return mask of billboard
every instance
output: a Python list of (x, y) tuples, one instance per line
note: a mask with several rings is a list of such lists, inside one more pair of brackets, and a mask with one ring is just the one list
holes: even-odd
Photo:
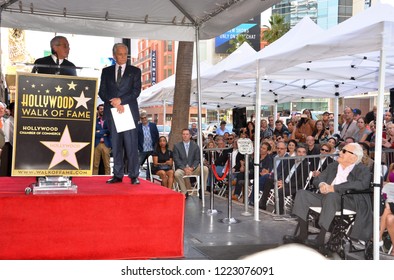
[(235, 39), (239, 34), (245, 35), (246, 39), (250, 42), (252, 47), (257, 51), (261, 50), (260, 49), (260, 42), (261, 38), (260, 33), (261, 16), (259, 15), (244, 23), (243, 23), (221, 35), (215, 38), (215, 53), (227, 53), (227, 51), (231, 46), (229, 43), (231, 39)]

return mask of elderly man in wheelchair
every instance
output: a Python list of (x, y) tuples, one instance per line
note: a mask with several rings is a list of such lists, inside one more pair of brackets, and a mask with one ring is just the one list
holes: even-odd
[[(371, 174), (368, 168), (360, 162), (363, 156), (363, 151), (360, 145), (356, 143), (349, 143), (341, 150), (337, 161), (330, 164), (319, 176), (314, 179), (313, 183), (320, 191), (316, 193), (305, 190), (299, 190), (296, 195), (292, 213), (297, 216), (298, 225), (294, 236), (285, 235), (283, 239), (284, 243), (302, 243), (324, 252), (325, 245), (325, 236), (336, 215), (337, 211), (341, 211), (341, 199), (344, 208), (355, 211), (356, 213), (353, 226), (351, 230), (350, 237), (358, 240), (366, 241), (370, 239), (372, 235), (372, 204), (370, 194), (365, 193), (357, 194), (342, 195), (351, 191), (355, 191), (362, 192), (368, 190), (370, 186)], [(310, 207), (317, 207), (321, 207), (319, 219), (320, 232), (315, 239), (308, 239), (308, 218)]]

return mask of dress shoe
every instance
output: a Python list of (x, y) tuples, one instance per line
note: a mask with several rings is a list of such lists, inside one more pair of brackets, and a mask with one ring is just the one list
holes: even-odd
[(110, 184), (117, 183), (121, 183), (122, 181), (122, 179), (114, 176), (115, 177), (113, 177), (106, 181), (106, 183)]
[(140, 182), (138, 178), (132, 178), (131, 180), (131, 184), (135, 185), (140, 184)]
[(305, 241), (301, 239), (298, 236), (286, 235), (283, 237), (283, 241), (285, 244), (294, 243), (304, 244)]

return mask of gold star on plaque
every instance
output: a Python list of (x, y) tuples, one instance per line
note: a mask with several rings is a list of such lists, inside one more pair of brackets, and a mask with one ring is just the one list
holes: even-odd
[(56, 92), (61, 92), (62, 88), (58, 85), (56, 88), (55, 86)]
[(76, 88), (74, 88), (78, 85), (76, 84), (74, 84), (73, 81), (71, 83), (67, 84), (69, 86), (69, 90), (74, 89), (72, 90), (76, 90)]

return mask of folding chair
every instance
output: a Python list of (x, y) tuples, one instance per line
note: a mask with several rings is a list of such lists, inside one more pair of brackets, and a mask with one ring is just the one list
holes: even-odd
[(160, 177), (160, 176), (153, 174), (152, 173), (152, 168), (154, 167), (153, 163), (153, 159), (152, 155), (150, 155), (147, 160), (149, 167), (150, 180), (152, 183), (157, 182), (162, 183), (162, 181)]
[(184, 180), (186, 178), (195, 178), (195, 182), (192, 184), (192, 188), (189, 190), (187, 191), (191, 194), (189, 195), (193, 195), (194, 192), (196, 192), (199, 197), (200, 183), (200, 176), (198, 175), (187, 175), (183, 176)]

